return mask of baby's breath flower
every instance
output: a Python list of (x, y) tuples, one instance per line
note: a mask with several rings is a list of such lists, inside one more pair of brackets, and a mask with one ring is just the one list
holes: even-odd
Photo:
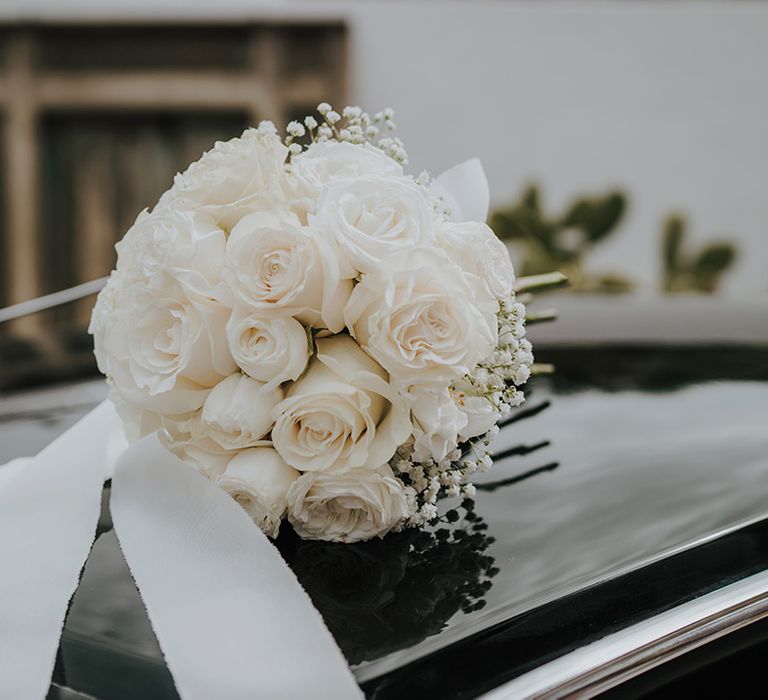
[(403, 473), (407, 473), (411, 471), (411, 463), (407, 460), (403, 458), (398, 458), (396, 461), (394, 466), (396, 471)]
[(344, 108), (342, 113), (345, 118), (350, 119), (359, 119), (363, 113), (361, 108), (358, 106), (348, 106)]
[(486, 471), (491, 468), (492, 464), (492, 459), (488, 454), (484, 454), (478, 461), (478, 471)]
[(317, 107), (317, 112), (324, 116), (333, 110), (330, 104), (326, 102), (321, 102)]
[(275, 125), (272, 121), (264, 120), (259, 123), (257, 128), (258, 132), (267, 135), (272, 135), (278, 133)]
[(420, 508), (419, 512), (426, 522), (433, 520), (437, 517), (437, 508), (432, 504), (425, 504)]
[(287, 133), (294, 137), (301, 137), (305, 135), (305, 129), (304, 125), (297, 121), (292, 121), (288, 123), (286, 129)]

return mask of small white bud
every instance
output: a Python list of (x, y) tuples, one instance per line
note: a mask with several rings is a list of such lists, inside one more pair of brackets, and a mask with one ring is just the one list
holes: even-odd
[(348, 119), (359, 119), (362, 114), (362, 109), (358, 106), (346, 106), (343, 111), (343, 116)]
[(435, 506), (431, 504), (424, 504), (420, 509), (419, 514), (427, 521), (432, 520), (437, 517), (437, 510)]
[(296, 137), (300, 137), (304, 136), (306, 132), (304, 126), (300, 122), (296, 121), (292, 121), (288, 123), (286, 128), (287, 132), (292, 136)]

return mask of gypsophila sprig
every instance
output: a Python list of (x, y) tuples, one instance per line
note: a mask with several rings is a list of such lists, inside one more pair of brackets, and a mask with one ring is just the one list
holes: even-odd
[(308, 132), (310, 139), (310, 143), (330, 141), (345, 142), (357, 145), (369, 144), (381, 150), (394, 160), (402, 165), (407, 164), (408, 158), (402, 141), (391, 134), (381, 137), (382, 130), (389, 132), (395, 132), (394, 113), (390, 108), (378, 113), (372, 118), (358, 106), (346, 106), (339, 115), (330, 104), (323, 102), (318, 105), (317, 111), (323, 122), (318, 123), (317, 119), (311, 114), (304, 118), (303, 124), (293, 121), (288, 124), (285, 145), (292, 147), (291, 156), (299, 154), (294, 139), (302, 137)]
[(356, 105), (337, 110), (322, 102), (315, 114), (288, 123), (282, 138), (272, 122), (263, 122), (234, 139), (218, 143), (180, 175), (151, 211), (143, 211), (117, 247), (118, 265), (98, 299), (91, 322), (97, 360), (131, 440), (156, 431), (165, 447), (227, 491), (269, 536), (275, 537), (286, 518), (302, 538), (353, 543), (436, 520), (439, 497), (474, 498), (473, 474), (491, 467), (490, 449), (499, 421), (524, 400), (520, 388), (530, 375), (533, 356), (525, 332), (525, 308), (514, 296), (514, 274), (507, 249), (483, 222), (454, 220), (425, 172), (414, 178), (403, 171), (407, 156), (389, 108), (371, 116)]

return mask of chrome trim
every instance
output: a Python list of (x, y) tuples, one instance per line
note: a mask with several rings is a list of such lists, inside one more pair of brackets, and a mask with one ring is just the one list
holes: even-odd
[(108, 277), (103, 277), (79, 285), (23, 302), (0, 309), (0, 323), (5, 322), (81, 299), (99, 292), (106, 284)]
[(47, 700), (98, 700), (95, 696), (89, 695), (81, 691), (77, 691), (59, 683), (53, 682), (49, 689)]
[(694, 600), (572, 652), (521, 676), (483, 695), (483, 700), (517, 700), (531, 698), (551, 700), (568, 697), (591, 698), (647, 671), (717, 639), (768, 617), (768, 570)]

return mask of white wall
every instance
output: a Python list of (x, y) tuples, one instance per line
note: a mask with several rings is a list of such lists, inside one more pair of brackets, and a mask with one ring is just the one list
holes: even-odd
[(398, 121), (415, 169), (439, 170), (470, 155), (480, 155), (488, 172), (494, 203), (501, 204), (516, 196), (528, 179), (542, 182), (548, 204), (557, 209), (577, 193), (617, 185), (628, 188), (632, 206), (620, 232), (596, 252), (589, 267), (625, 270), (650, 290), (658, 288), (660, 223), (667, 212), (679, 209), (690, 216), (690, 239), (698, 244), (718, 234), (740, 241), (741, 254), (736, 271), (727, 280), (727, 293), (768, 295), (768, 5), (729, 3), (465, 3), (449, 6), (433, 3), (410, 4), (408, 9), (358, 9), (354, 17), (355, 97), (367, 105), (391, 104), (399, 113)]
[(661, 220), (674, 209), (690, 216), (692, 240), (698, 245), (719, 234), (737, 240), (741, 253), (736, 272), (727, 278), (726, 292), (736, 296), (758, 293), (768, 300), (768, 4), (757, 2), (655, 2), (554, 0), (533, 2), (351, 0), (347, 2), (222, 0), (214, 4), (204, 0), (134, 0), (129, 9), (116, 0), (96, 4), (82, 0), (2, 0), (0, 16), (17, 17), (246, 18), (319, 15), (346, 18), (351, 28), (352, 98), (370, 110), (393, 106), (415, 170), (438, 170), (475, 154), (485, 163), (496, 205), (511, 200), (531, 178), (542, 182), (548, 204), (557, 209), (577, 193), (622, 185), (631, 193), (631, 209), (620, 234), (600, 248), (588, 265), (629, 273), (650, 293), (658, 288), (658, 245)]

